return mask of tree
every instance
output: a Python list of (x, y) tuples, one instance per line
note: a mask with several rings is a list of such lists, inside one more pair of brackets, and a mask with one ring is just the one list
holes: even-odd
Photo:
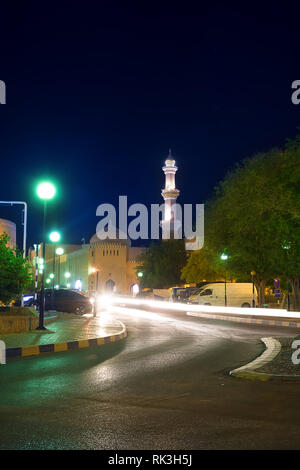
[(300, 134), (294, 139), (288, 139), (285, 150), (281, 155), (280, 170), (277, 174), (276, 185), (279, 189), (276, 195), (276, 210), (279, 211), (277, 237), (276, 241), (277, 245), (277, 258), (278, 276), (283, 278), (283, 281), (289, 280), (291, 282), (293, 295), (293, 310), (300, 311)]
[(0, 236), (0, 303), (7, 304), (14, 300), (19, 299), (23, 291), (30, 287), (32, 283), (32, 268), (27, 259), (23, 259), (22, 253), (17, 248), (13, 249), (8, 246), (9, 236), (5, 233)]
[(143, 276), (141, 279), (141, 286), (151, 288), (166, 288), (177, 285), (182, 283), (180, 276), (181, 276), (181, 271), (186, 262), (187, 256), (184, 243), (184, 240), (164, 240), (158, 243), (152, 243), (148, 249), (138, 258), (138, 263), (137, 272), (143, 272)]
[(295, 141), (289, 141), (284, 151), (276, 149), (245, 160), (232, 171), (228, 173), (224, 180), (217, 186), (214, 199), (206, 206), (205, 235), (205, 250), (202, 255), (192, 254), (186, 268), (182, 271), (186, 279), (192, 274), (192, 267), (198, 261), (199, 274), (202, 270), (208, 262), (210, 270), (218, 271), (219, 264), (218, 259), (223, 251), (227, 252), (226, 270), (233, 277), (243, 280), (250, 280), (250, 271), (255, 271), (254, 281), (257, 286), (259, 305), (264, 305), (264, 289), (268, 280), (281, 275), (290, 277), (293, 289), (294, 309), (299, 310), (300, 292), (300, 190), (300, 141), (297, 137)]
[(224, 270), (215, 251), (209, 249), (206, 244), (201, 250), (191, 252), (188, 256), (187, 263), (182, 270), (181, 279), (185, 279), (188, 283), (201, 283), (203, 280), (213, 282), (219, 279), (223, 279), (224, 275)]

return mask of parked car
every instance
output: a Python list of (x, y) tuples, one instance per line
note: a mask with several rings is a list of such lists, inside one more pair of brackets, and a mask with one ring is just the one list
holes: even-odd
[[(29, 307), (34, 305), (34, 294), (30, 293), (26, 293), (28, 294), (23, 294), (23, 299), (24, 305), (25, 307)], [(18, 300), (14, 302), (14, 306), (21, 306), (21, 299)]]
[[(227, 306), (232, 307), (251, 307), (252, 303), (252, 291), (253, 287), (252, 283), (226, 283), (226, 288)], [(197, 296), (193, 296), (190, 303), (195, 303), (202, 305), (224, 306), (225, 302), (225, 283), (213, 283), (205, 285)], [(257, 293), (255, 288), (255, 302), (257, 302)]]
[(52, 294), (52, 289), (45, 289), (45, 310), (50, 310), (53, 308), (58, 311), (63, 312), (74, 313), (78, 314), (93, 313), (93, 303), (88, 295), (80, 291), (68, 289), (54, 289), (53, 294), (54, 294), (53, 303), (53, 307), (51, 298)]

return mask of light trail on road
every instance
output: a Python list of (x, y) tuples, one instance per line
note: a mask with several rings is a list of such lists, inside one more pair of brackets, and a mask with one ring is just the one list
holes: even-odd
[(289, 318), (300, 319), (300, 312), (289, 312), (284, 309), (254, 308), (222, 307), (215, 306), (188, 304), (176, 302), (176, 303), (166, 301), (138, 299), (121, 296), (100, 296), (100, 302), (107, 306), (120, 304), (125, 305), (132, 306), (136, 308), (143, 307), (157, 308), (166, 310), (170, 310), (183, 312), (224, 313), (233, 314), (241, 316), (273, 317), (280, 318), (288, 317)]

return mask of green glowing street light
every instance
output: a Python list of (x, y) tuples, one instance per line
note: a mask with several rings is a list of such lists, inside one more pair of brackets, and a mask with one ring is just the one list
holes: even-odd
[(137, 276), (141, 278), (142, 276), (143, 278), (143, 272), (139, 272), (138, 271)]
[(56, 243), (60, 241), (61, 237), (60, 233), (56, 231), (54, 231), (49, 234), (49, 238), (51, 242)]
[(47, 285), (48, 284), (52, 281), (48, 278), (47, 280), (46, 280)]
[(44, 200), (48, 200), (52, 199), (55, 195), (56, 193), (56, 189), (54, 185), (52, 183), (48, 182), (42, 182), (38, 185), (37, 190), (37, 194), (39, 198)]
[(71, 277), (71, 273), (70, 272), (66, 272), (65, 275), (65, 276), (67, 279)]
[(52, 273), (48, 276), (52, 279), (54, 279), (55, 275)]
[(225, 261), (224, 260), (226, 261), (228, 259), (228, 255), (226, 253), (222, 253), (221, 258), (220, 256), (221, 260)]

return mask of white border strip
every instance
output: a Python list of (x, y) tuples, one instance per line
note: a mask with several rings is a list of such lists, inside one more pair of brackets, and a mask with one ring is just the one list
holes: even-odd
[(261, 341), (266, 345), (266, 350), (258, 357), (254, 360), (247, 364), (229, 372), (230, 375), (235, 375), (243, 371), (252, 371), (257, 369), (263, 366), (267, 363), (271, 361), (277, 356), (281, 349), (281, 345), (279, 341), (271, 337), (261, 338)]

